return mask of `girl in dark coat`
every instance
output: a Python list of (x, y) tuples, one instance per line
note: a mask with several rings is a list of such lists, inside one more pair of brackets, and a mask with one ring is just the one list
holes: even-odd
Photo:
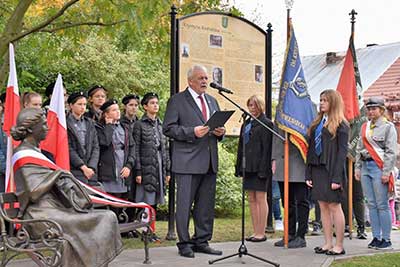
[(120, 111), (116, 100), (110, 99), (101, 106), (102, 115), (99, 123), (96, 124), (96, 128), (98, 136), (100, 149), (100, 156), (98, 170), (99, 181), (103, 184), (105, 191), (119, 197), (126, 197), (127, 189), (126, 179), (129, 177), (134, 166), (134, 145), (132, 135), (129, 129), (125, 128), (119, 123), (120, 115)]
[(99, 158), (99, 150), (98, 137), (95, 128), (95, 123), (87, 117), (83, 116), (86, 109), (87, 100), (86, 99), (86, 95), (82, 92), (75, 92), (70, 95), (67, 100), (70, 108), (70, 111), (67, 117), (67, 126), (69, 147), (71, 172), (75, 177), (83, 182), (91, 184), (97, 184), (97, 174), (96, 176)]
[[(241, 137), (239, 142), (236, 166), (236, 176), (242, 176), (242, 158), (243, 152), (242, 148), (243, 136), (245, 137), (246, 161), (245, 177), (243, 177), (243, 187), (248, 193), (251, 214), (254, 234), (246, 239), (247, 241), (256, 242), (266, 241), (265, 230), (266, 220), (268, 213), (268, 207), (266, 199), (267, 185), (268, 181), (272, 178), (271, 160), (272, 144), (272, 133), (254, 120), (248, 118), (244, 123), (241, 129)], [(272, 129), (273, 127), (272, 121), (268, 120), (263, 112), (265, 104), (261, 97), (254, 95), (247, 100), (247, 106), (250, 113)]]
[[(166, 138), (162, 132), (162, 123), (157, 116), (159, 109), (158, 98), (157, 94), (151, 93), (147, 93), (142, 99), (141, 104), (145, 111), (143, 117), (134, 124), (135, 157), (136, 161), (135, 167), (136, 173), (136, 189), (135, 202), (144, 202), (152, 205), (156, 210), (157, 204), (165, 204), (165, 187), (168, 183), (170, 179), (170, 165), (169, 152)], [(159, 239), (155, 234), (151, 240), (156, 241)]]
[[(318, 201), (320, 207), (322, 223), (324, 231), (325, 242), (322, 246), (314, 248), (316, 254), (339, 255), (345, 254), (343, 244), (345, 220), (341, 204), (342, 189), (345, 182), (345, 167), (348, 143), (348, 133), (349, 129), (348, 124), (344, 116), (344, 107), (341, 94), (334, 90), (325, 90), (320, 95), (320, 110), (318, 116), (311, 125), (309, 131), (310, 138), (306, 166), (306, 183), (311, 189), (312, 199)], [(332, 226), (335, 225), (336, 243), (333, 247), (332, 238)]]
[(102, 111), (101, 110), (101, 106), (106, 102), (107, 98), (107, 91), (103, 86), (99, 85), (95, 85), (90, 89), (88, 91), (88, 95), (89, 99), (88, 100), (89, 104), (89, 108), (88, 112), (85, 113), (85, 116), (92, 119), (97, 122), (100, 120), (101, 115)]

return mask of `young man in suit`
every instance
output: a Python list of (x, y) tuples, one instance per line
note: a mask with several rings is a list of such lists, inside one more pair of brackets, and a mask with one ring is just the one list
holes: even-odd
[[(218, 102), (211, 96), (205, 93), (208, 85), (208, 77), (206, 68), (198, 64), (189, 69), (187, 74), (188, 86), (185, 90), (171, 97), (168, 103), (164, 119), (163, 130), (164, 134), (173, 139), (172, 154), (172, 170), (175, 174), (177, 185), (176, 212), (176, 224), (179, 240), (177, 244), (180, 256), (193, 258), (195, 252), (218, 255), (222, 255), (222, 251), (215, 250), (209, 246), (208, 241), (212, 238), (214, 215), (216, 180), (216, 175), (218, 168), (218, 160), (217, 141), (222, 139), (226, 129), (221, 127), (211, 131), (207, 126), (203, 126), (213, 113), (219, 110)], [(188, 229), (192, 204), (195, 229), (195, 234), (191, 238)]]

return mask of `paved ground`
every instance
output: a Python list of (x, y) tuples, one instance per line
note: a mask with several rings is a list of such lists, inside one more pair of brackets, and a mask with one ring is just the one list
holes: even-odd
[[(261, 243), (254, 243), (246, 242), (245, 244), (249, 253), (269, 260), (278, 263), (283, 267), (306, 267), (329, 266), (334, 259), (334, 256), (318, 255), (313, 252), (313, 247), (323, 244), (323, 236), (307, 237), (307, 247), (299, 249), (291, 249), (277, 248), (272, 245), (275, 240), (271, 240)], [(211, 259), (217, 259), (221, 256), (212, 256), (196, 253), (194, 259), (189, 259), (178, 256), (176, 247), (163, 247), (161, 248), (150, 248), (151, 265), (146, 265), (142, 263), (144, 259), (144, 250), (124, 250), (110, 265), (110, 267), (162, 266), (169, 266), (176, 267), (191, 266), (195, 267), (206, 266), (210, 266), (208, 262)], [(346, 237), (345, 242), (346, 255), (339, 258), (352, 257), (358, 255), (368, 255), (382, 252), (376, 250), (368, 249), (367, 245), (370, 240), (362, 240), (354, 239), (350, 240)], [(230, 266), (230, 267), (247, 265), (252, 267), (265, 266), (273, 266), (246, 255), (240, 258), (237, 256), (215, 263), (211, 266), (220, 267)], [(230, 242), (228, 243), (218, 243), (212, 244), (212, 247), (219, 249), (223, 251), (223, 257), (238, 252), (241, 242)], [(400, 252), (400, 231), (394, 231), (392, 234), (392, 241), (395, 252)], [(25, 260), (13, 261), (9, 266), (14, 267), (30, 267), (36, 266), (31, 261)]]

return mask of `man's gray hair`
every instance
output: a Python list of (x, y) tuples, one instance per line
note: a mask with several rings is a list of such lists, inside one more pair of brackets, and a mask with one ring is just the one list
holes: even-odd
[(196, 70), (201, 70), (207, 73), (207, 68), (202, 65), (194, 65), (188, 70), (187, 75), (187, 79), (190, 80), (192, 78), (193, 74)]

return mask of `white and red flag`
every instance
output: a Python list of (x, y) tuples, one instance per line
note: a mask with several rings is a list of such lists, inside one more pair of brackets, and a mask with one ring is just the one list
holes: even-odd
[(61, 74), (58, 74), (51, 99), (49, 108), (47, 116), (47, 121), (49, 129), (46, 139), (41, 142), (41, 149), (49, 152), (53, 155), (55, 163), (60, 167), (65, 170), (70, 170), (70, 165), (69, 152), (67, 130), (65, 109), (64, 94), (64, 90), (62, 78)]
[(14, 53), (14, 47), (10, 42), (9, 47), (9, 74), (6, 92), (6, 96), (4, 112), (4, 120), (3, 129), (7, 136), (7, 148), (6, 165), (5, 188), (6, 192), (15, 192), (15, 185), (13, 176), (13, 172), (11, 166), (11, 160), (13, 152), (13, 148), (18, 144), (15, 141), (14, 143), (10, 134), (11, 128), (16, 125), (17, 116), (20, 110), (20, 101), (19, 92), (16, 69)]

